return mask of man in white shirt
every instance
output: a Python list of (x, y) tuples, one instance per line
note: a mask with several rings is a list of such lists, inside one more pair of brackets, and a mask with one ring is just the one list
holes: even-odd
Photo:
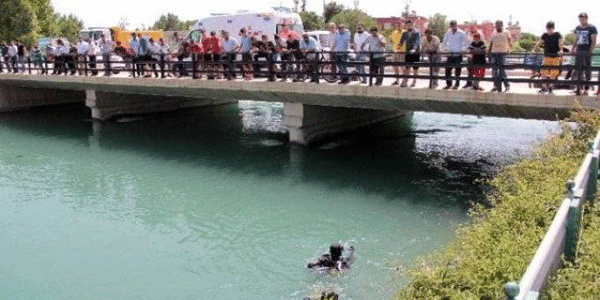
[(10, 66), (9, 73), (11, 68), (12, 69), (14, 73), (18, 73), (17, 62), (17, 55), (18, 51), (17, 46), (17, 42), (13, 39), (8, 46), (8, 57), (10, 62)]
[(77, 53), (78, 69), (78, 73), (80, 76), (83, 75), (84, 67), (85, 69), (85, 58), (87, 54), (89, 48), (89, 44), (85, 41), (84, 41), (82, 37), (79, 37), (77, 47)]
[(312, 37), (311, 37), (306, 33), (304, 33), (302, 38), (299, 44), (299, 48), (304, 58), (307, 63), (307, 68), (308, 74), (311, 78), (310, 82), (319, 83), (318, 68), (317, 62), (318, 58), (317, 52), (320, 48), (316, 40)]
[[(455, 70), (455, 76), (460, 78), (461, 70), (461, 66), (463, 59), (463, 54), (467, 49), (469, 47), (470, 41), (467, 35), (462, 30), (458, 29), (456, 20), (452, 20), (450, 23), (450, 28), (443, 38), (442, 45), (443, 52), (448, 52), (447, 63), (456, 65)], [(455, 84), (452, 88), (452, 81), (450, 77), (452, 73), (452, 67), (446, 67), (446, 77), (447, 77), (445, 90), (450, 88), (459, 89), (460, 80), (457, 78)]]
[(221, 47), (222, 47), (226, 62), (225, 67), (224, 65), (225, 71), (225, 75), (228, 80), (233, 80), (236, 76), (234, 63), (236, 59), (238, 50), (239, 50), (239, 45), (237, 41), (229, 36), (229, 34), (226, 30), (222, 32), (223, 39), (221, 43)]
[(372, 27), (370, 30), (370, 36), (361, 44), (360, 48), (369, 50), (369, 52), (373, 53), (372, 56), (370, 73), (378, 77), (376, 79), (375, 85), (382, 85), (383, 80), (385, 57), (385, 51), (386, 43), (385, 39), (382, 35), (378, 33), (377, 27)]
[(364, 31), (364, 26), (361, 22), (357, 24), (356, 33), (354, 34), (353, 45), (354, 50), (356, 53), (356, 63), (357, 61), (356, 70), (361, 74), (366, 74), (362, 76), (361, 84), (367, 84), (367, 78), (365, 68), (365, 64), (367, 60), (367, 55), (365, 51), (361, 46), (364, 42), (370, 35), (370, 34)]
[(103, 58), (104, 68), (105, 72), (104, 76), (108, 76), (107, 77), (111, 76), (110, 65), (111, 65), (110, 58), (114, 48), (114, 43), (110, 40), (108, 40), (104, 34), (102, 34), (99, 46), (101, 54)]
[(96, 44), (93, 39), (86, 39), (86, 42), (88, 42), (88, 49), (87, 53), (89, 61), (89, 67), (93, 76), (96, 76), (98, 73), (96, 63), (96, 52), (97, 48)]

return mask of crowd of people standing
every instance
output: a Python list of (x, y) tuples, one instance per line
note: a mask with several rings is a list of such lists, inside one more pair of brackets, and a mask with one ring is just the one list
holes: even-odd
[[(282, 80), (304, 81), (303, 77), (294, 75), (304, 71), (311, 82), (319, 83), (319, 75), (324, 47), (331, 51), (326, 54), (341, 85), (350, 83), (348, 68), (350, 49), (354, 54), (354, 66), (361, 84), (367, 84), (367, 65), (376, 85), (382, 85), (386, 59), (391, 59), (396, 80), (391, 84), (409, 88), (416, 86), (419, 67), (428, 66), (434, 78), (430, 80), (429, 88), (437, 89), (440, 68), (437, 64), (444, 62), (445, 74), (445, 89), (459, 89), (463, 63), (468, 62), (466, 83), (462, 88), (482, 89), (480, 82), (486, 73), (486, 68), (491, 66), (494, 92), (509, 91), (510, 87), (505, 70), (506, 58), (513, 47), (513, 35), (505, 29), (502, 21), (495, 21), (495, 31), (489, 41), (485, 41), (483, 34), (473, 27), (467, 32), (460, 30), (456, 21), (450, 21), (448, 30), (442, 39), (434, 35), (431, 28), (426, 28), (423, 36), (408, 19), (404, 24), (398, 24), (387, 41), (375, 26), (367, 31), (363, 24), (356, 24), (356, 31), (353, 36), (345, 24), (328, 23), (329, 35), (325, 44), (306, 33), (302, 34), (289, 29), (285, 23), (273, 38), (253, 31), (249, 28), (241, 28), (237, 36), (226, 31), (208, 33), (201, 30), (196, 40), (185, 40), (174, 34), (176, 49), (171, 50), (162, 38), (156, 41), (134, 33), (126, 46), (103, 35), (97, 40), (80, 38), (75, 45), (58, 39), (55, 47), (44, 49), (34, 46), (30, 49), (16, 40), (1, 45), (4, 64), (0, 64), (0, 72), (4, 66), (9, 72), (25, 72), (31, 64), (43, 74), (47, 72), (47, 58), (53, 60), (53, 74), (82, 74), (84, 69), (90, 70), (92, 75), (98, 75), (97, 59), (102, 59), (104, 76), (111, 76), (113, 56), (121, 57), (126, 70), (132, 70), (132, 76), (148, 77), (163, 75), (170, 57), (176, 76), (186, 76), (193, 62), (194, 77), (234, 80), (239, 73), (246, 80), (251, 80), (256, 73), (266, 75), (269, 81), (275, 81), (278, 76)], [(591, 54), (596, 44), (597, 28), (589, 23), (587, 14), (582, 12), (579, 16), (580, 25), (575, 28), (576, 41), (573, 47), (575, 66), (572, 78), (591, 81)], [(547, 22), (546, 31), (535, 45), (532, 52), (543, 47), (543, 65), (540, 74), (543, 79), (556, 79), (559, 74), (563, 51), (563, 36), (555, 30), (555, 22)], [(553, 85), (546, 82), (541, 85), (540, 93), (552, 93)], [(589, 85), (578, 86), (574, 93), (588, 94)], [(392, 51), (392, 55), (386, 52), (387, 48)], [(267, 73), (261, 73), (266, 67)]]

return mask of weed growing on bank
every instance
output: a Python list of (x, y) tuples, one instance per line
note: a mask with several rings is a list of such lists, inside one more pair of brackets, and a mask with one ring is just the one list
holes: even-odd
[[(495, 190), (493, 194), (488, 196), (491, 208), (475, 205), (470, 212), (471, 222), (458, 229), (457, 239), (448, 246), (426, 258), (413, 270), (409, 272), (410, 283), (398, 292), (397, 299), (503, 299), (505, 295), (502, 286), (509, 281), (519, 281), (552, 221), (558, 207), (563, 201), (567, 181), (575, 176), (587, 152), (587, 144), (600, 127), (600, 114), (593, 112), (583, 111), (572, 112), (571, 121), (575, 123), (561, 123), (561, 131), (551, 136), (533, 150), (532, 155), (500, 170), (497, 175), (489, 184)], [(589, 254), (600, 251), (600, 245), (594, 245)], [(558, 297), (554, 299), (587, 299), (585, 298)]]

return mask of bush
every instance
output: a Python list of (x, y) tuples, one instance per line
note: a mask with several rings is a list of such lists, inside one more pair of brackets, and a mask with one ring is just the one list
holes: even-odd
[[(561, 132), (552, 136), (534, 150), (532, 155), (500, 170), (497, 176), (489, 183), (496, 191), (489, 196), (492, 207), (488, 209), (478, 204), (471, 209), (471, 223), (459, 228), (457, 239), (444, 249), (423, 259), (416, 269), (409, 272), (410, 283), (399, 291), (397, 299), (501, 299), (505, 296), (502, 287), (507, 281), (518, 281), (524, 272), (549, 226), (564, 196), (566, 182), (575, 175), (587, 151), (587, 142), (598, 129), (599, 114), (590, 112), (574, 112), (571, 119), (581, 125), (573, 128), (564, 122)], [(558, 297), (554, 299), (585, 299), (583, 298)]]

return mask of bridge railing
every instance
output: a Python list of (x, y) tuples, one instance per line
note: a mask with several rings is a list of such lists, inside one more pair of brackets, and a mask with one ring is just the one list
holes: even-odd
[(568, 181), (566, 195), (553, 220), (553, 221), (519, 283), (509, 282), (504, 287), (508, 300), (537, 300), (540, 293), (544, 288), (549, 278), (561, 265), (563, 254), (565, 261), (575, 262), (581, 228), (582, 210), (585, 203), (594, 200), (598, 179), (598, 168), (600, 153), (600, 131), (593, 142), (589, 143), (589, 152), (586, 156), (575, 178)]
[[(191, 54), (181, 60), (167, 55), (159, 55), (136, 58), (125, 56), (118, 60), (112, 59), (105, 61), (100, 55), (94, 56), (65, 55), (53, 58), (17, 60), (5, 63), (9, 71), (13, 69), (30, 74), (34, 72), (45, 74), (77, 74), (85, 76), (93, 76), (102, 72), (109, 76), (119, 72), (128, 72), (134, 77), (153, 75), (163, 78), (170, 76), (198, 78), (232, 78), (235, 73), (248, 77), (266, 77), (270, 79), (287, 78), (303, 81), (311, 77), (329, 82), (334, 82), (347, 78), (356, 80), (365, 79), (370, 86), (375, 85), (384, 78), (429, 80), (429, 87), (434, 88), (439, 80), (455, 81), (460, 80), (497, 81), (499, 79), (489, 75), (479, 78), (458, 75), (453, 71), (457, 68), (466, 69), (464, 74), (469, 74), (469, 69), (475, 68), (498, 74), (508, 72), (507, 77), (502, 79), (509, 83), (528, 83), (530, 87), (546, 83), (580, 89), (585, 86), (600, 85), (600, 79), (594, 81), (592, 77), (578, 76), (586, 72), (600, 73), (600, 66), (592, 65), (588, 67), (574, 63), (579, 60), (595, 61), (599, 54), (591, 54), (586, 57), (578, 57), (574, 54), (563, 54), (559, 66), (542, 66), (543, 53), (502, 53), (504, 60), (490, 59), (500, 54), (486, 54), (486, 63), (476, 64), (469, 62), (470, 53), (454, 54), (448, 53), (418, 54), (418, 62), (406, 62), (403, 58), (407, 53), (379, 52), (312, 52), (304, 53), (297, 51), (287, 53), (252, 53), (248, 56), (241, 53), (221, 54)], [(540, 79), (540, 69), (556, 70), (560, 73), (567, 73), (564, 79)], [(429, 70), (415, 75), (390, 73), (389, 67), (414, 69), (419, 68)], [(450, 63), (447, 58), (462, 56), (461, 63)], [(439, 74), (444, 69), (447, 74)], [(346, 66), (346, 71), (339, 70)], [(514, 73), (521, 70), (521, 74)]]

